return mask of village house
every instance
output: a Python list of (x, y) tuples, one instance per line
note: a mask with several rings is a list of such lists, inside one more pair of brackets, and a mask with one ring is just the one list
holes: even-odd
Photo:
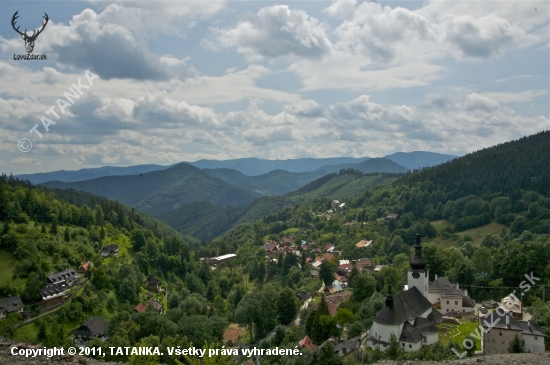
[(48, 283), (55, 285), (66, 286), (72, 286), (75, 281), (79, 276), (77, 272), (71, 269), (67, 269), (63, 271), (58, 273), (52, 274), (50, 274), (47, 278)]
[(545, 353), (545, 330), (538, 326), (528, 321), (520, 321), (512, 316), (510, 312), (506, 312), (500, 309), (488, 313), (487, 315), (480, 317), (480, 322), (484, 329), (482, 332), (482, 354), (508, 353), (508, 347), (516, 335), (524, 341), (525, 352), (536, 353)]
[(24, 307), (20, 296), (12, 296), (14, 297), (9, 297), (0, 299), (0, 319), (6, 317), (8, 313), (17, 312), (23, 312), (23, 307)]
[(163, 314), (164, 310), (164, 308), (162, 304), (159, 300), (155, 299), (151, 300), (150, 304), (159, 314)]
[(77, 270), (77, 273), (85, 273), (89, 271), (93, 266), (93, 264), (91, 261), (87, 261), (79, 266)]
[(372, 261), (368, 258), (362, 258), (358, 260), (356, 260), (355, 265), (359, 271), (359, 272), (363, 273), (368, 270), (372, 267)]
[(147, 307), (146, 305), (140, 302), (141, 303), (138, 303), (134, 309), (134, 311), (139, 312), (137, 313), (141, 313), (145, 312), (145, 311)]
[(235, 254), (228, 254), (219, 256), (211, 258), (210, 259), (210, 265), (216, 266), (223, 262), (227, 261), (233, 258), (237, 257), (237, 255)]
[(438, 277), (437, 274), (434, 281), (429, 283), (428, 298), (434, 307), (444, 314), (455, 312), (457, 313), (474, 312), (475, 301), (468, 296), (467, 290), (461, 290), (458, 284), (452, 284), (444, 277)]
[(110, 245), (104, 246), (101, 251), (101, 256), (104, 257), (114, 256), (118, 255), (119, 251), (119, 246), (116, 244), (112, 244)]
[(66, 288), (62, 286), (53, 284), (50, 284), (43, 288), (40, 292), (41, 297), (43, 301), (50, 301), (58, 298), (63, 297), (66, 295)]
[(376, 266), (373, 270), (373, 272), (379, 272), (384, 268), (388, 267), (388, 265), (376, 265)]
[(336, 354), (340, 357), (342, 357), (352, 352), (360, 351), (361, 337), (362, 336), (356, 336), (334, 345), (334, 350)]
[(312, 350), (315, 350), (316, 347), (308, 336), (306, 335), (303, 339), (299, 341), (299, 344), (302, 348), (306, 347)]
[(502, 299), (499, 308), (505, 312), (511, 312), (514, 317), (521, 317), (522, 309), (522, 305), (521, 301), (514, 293), (510, 293), (510, 294)]
[(388, 214), (385, 218), (385, 220), (396, 220), (400, 218), (399, 214)]
[(356, 243), (356, 247), (359, 248), (367, 247), (371, 245), (373, 241), (371, 240), (366, 240), (364, 239)]
[(105, 336), (107, 329), (107, 322), (103, 318), (99, 317), (92, 317), (91, 319), (85, 322), (77, 329), (73, 331), (76, 340), (85, 343), (95, 338), (100, 338), (101, 340), (105, 340)]
[(406, 352), (418, 351), (423, 345), (430, 345), (438, 342), (438, 330), (435, 326), (442, 316), (432, 305), (428, 298), (429, 271), (426, 267), (426, 261), (421, 255), (420, 235), (416, 234), (415, 254), (410, 261), (410, 266), (407, 277), (408, 288), (394, 298), (389, 285), (385, 308), (376, 313), (372, 326), (367, 330), (367, 344), (372, 350), (377, 348), (383, 351), (388, 348), (392, 334), (396, 336), (402, 350)]

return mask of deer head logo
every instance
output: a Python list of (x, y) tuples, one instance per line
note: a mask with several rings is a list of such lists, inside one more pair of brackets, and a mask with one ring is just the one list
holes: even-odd
[(13, 15), (11, 24), (13, 28), (21, 37), (25, 42), (26, 51), (29, 54), (33, 52), (34, 45), (37, 38), (39, 34), (43, 31), (47, 24), (49, 20), (49, 16), (45, 13), (44, 19), (46, 19), (42, 21), (43, 24), (40, 30), (34, 29), (32, 36), (27, 35), (27, 29), (23, 32), (19, 31), (19, 26), (16, 27), (16, 20), (19, 16), (18, 15), (18, 10)]

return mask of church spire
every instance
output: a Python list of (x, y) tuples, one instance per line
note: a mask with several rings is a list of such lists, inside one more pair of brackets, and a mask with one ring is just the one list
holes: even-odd
[(421, 270), (425, 269), (426, 265), (426, 260), (422, 257), (420, 239), (420, 234), (418, 233), (416, 234), (415, 253), (413, 257), (410, 261), (410, 265), (412, 269)]
[(388, 291), (386, 299), (386, 307), (388, 307), (391, 309), (393, 309), (393, 298), (391, 290), (391, 283), (389, 283), (388, 287)]

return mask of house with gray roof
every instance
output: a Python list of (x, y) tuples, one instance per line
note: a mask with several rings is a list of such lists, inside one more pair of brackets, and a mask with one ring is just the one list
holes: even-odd
[(50, 284), (43, 288), (40, 292), (41, 297), (43, 301), (46, 301), (65, 296), (66, 294), (66, 287), (64, 287), (60, 285), (54, 284)]
[(73, 331), (77, 340), (81, 340), (82, 342), (86, 342), (95, 338), (99, 338), (105, 341), (105, 336), (107, 329), (107, 322), (103, 318), (99, 317), (92, 317), (91, 319), (85, 322), (77, 329)]
[(17, 312), (23, 312), (23, 304), (20, 296), (12, 296), (14, 297), (9, 297), (0, 299), (0, 318), (4, 318), (6, 317), (8, 313)]
[(389, 285), (385, 307), (376, 313), (373, 324), (367, 331), (367, 346), (373, 349), (377, 348), (383, 351), (388, 348), (392, 333), (396, 337), (402, 350), (406, 352), (418, 351), (423, 345), (430, 345), (438, 342), (438, 331), (434, 324), (439, 323), (442, 316), (440, 312), (433, 308), (432, 304), (428, 299), (428, 291), (429, 273), (426, 262), (421, 253), (420, 237), (417, 233), (416, 239), (415, 254), (410, 261), (411, 267), (408, 271), (407, 289), (394, 297), (391, 290), (391, 285)]
[(74, 282), (79, 276), (77, 272), (74, 270), (70, 269), (66, 269), (66, 270), (54, 274), (50, 274), (47, 278), (49, 284), (57, 285), (62, 286), (71, 286)]
[(468, 296), (467, 290), (460, 289), (459, 285), (450, 283), (448, 279), (444, 277), (438, 277), (436, 274), (436, 279), (432, 282), (429, 283), (428, 295), (428, 299), (434, 306), (434, 307), (444, 314), (455, 312), (462, 313), (474, 311), (475, 301)]
[(500, 307), (497, 310), (489, 312), (488, 314), (480, 318), (480, 322), (483, 327), (482, 336), (482, 351), (484, 354), (507, 353), (511, 342), (517, 334), (524, 342), (525, 352), (536, 353), (545, 353), (545, 330), (529, 321), (520, 321), (512, 316), (512, 313), (503, 311)]

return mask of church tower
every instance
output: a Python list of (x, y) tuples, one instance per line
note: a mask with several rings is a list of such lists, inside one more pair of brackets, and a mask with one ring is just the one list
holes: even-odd
[(408, 275), (407, 282), (409, 291), (412, 287), (416, 287), (425, 298), (428, 298), (429, 270), (425, 268), (427, 264), (425, 259), (422, 257), (420, 239), (420, 234), (416, 234), (415, 252), (414, 256), (410, 261), (410, 267), (411, 267), (408, 271)]

